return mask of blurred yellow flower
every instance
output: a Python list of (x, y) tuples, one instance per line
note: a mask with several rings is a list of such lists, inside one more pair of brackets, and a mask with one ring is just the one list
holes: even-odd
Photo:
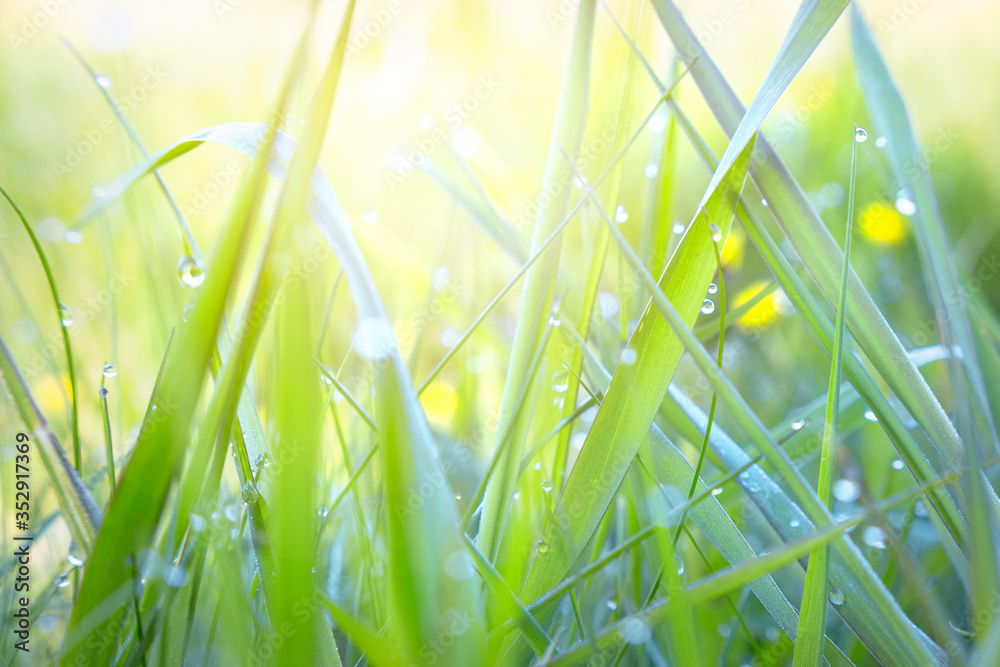
[(734, 225), (732, 228), (723, 248), (721, 254), (721, 260), (724, 267), (736, 270), (742, 266), (746, 241), (745, 233), (740, 229)]
[[(750, 331), (763, 328), (775, 320), (780, 311), (780, 292), (775, 290), (763, 298), (746, 312), (737, 322), (737, 327), (744, 331)], [(752, 283), (740, 291), (734, 299), (732, 308), (735, 309), (748, 302), (769, 285), (771, 281), (761, 280)]]
[(862, 214), (861, 221), (861, 232), (867, 239), (879, 245), (888, 246), (896, 245), (907, 236), (907, 224), (904, 218), (895, 208), (880, 202), (876, 202), (869, 205)]
[[(46, 375), (40, 381), (35, 390), (35, 394), (42, 412), (50, 416), (58, 413), (66, 408), (66, 398), (70, 393), (69, 375), (63, 375), (58, 379), (51, 375)], [(63, 387), (60, 388), (60, 381)]]
[(434, 423), (441, 425), (447, 425), (454, 416), (458, 403), (458, 394), (452, 385), (436, 382), (430, 385), (422, 394), (420, 399), (429, 420)]

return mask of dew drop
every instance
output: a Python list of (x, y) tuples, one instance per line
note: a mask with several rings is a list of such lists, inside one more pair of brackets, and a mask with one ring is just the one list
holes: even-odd
[(712, 496), (720, 496), (723, 490), (721, 487), (717, 487), (712, 490), (711, 493)]
[(536, 544), (536, 548), (538, 553), (547, 553), (549, 550), (549, 546), (544, 541), (540, 540)]
[(622, 638), (627, 644), (634, 645), (641, 645), (646, 643), (651, 638), (652, 632), (648, 623), (638, 618), (632, 618), (626, 622), (622, 632)]
[(163, 574), (163, 579), (165, 584), (170, 587), (179, 588), (184, 586), (188, 580), (188, 573), (183, 567), (175, 566), (171, 566), (166, 569)]
[(460, 493), (456, 493), (453, 498), (457, 501), (459, 501), (463, 498), (462, 497)]
[(326, 506), (320, 506), (317, 512), (318, 517), (322, 520), (326, 518), (328, 514), (328, 510)]
[(183, 285), (193, 288), (197, 287), (203, 283), (205, 276), (204, 272), (198, 262), (192, 256), (185, 254), (180, 260), (178, 264), (178, 275), (180, 280)]
[(252, 504), (258, 500), (258, 492), (254, 485), (249, 481), (242, 487), (242, 499), (245, 504)]
[(183, 309), (181, 317), (182, 321), (186, 322), (190, 316), (193, 310), (193, 305), (188, 305)]
[(708, 294), (713, 295), (717, 293), (718, 291), (718, 287), (713, 281), (708, 287)]
[(67, 230), (64, 235), (64, 238), (67, 243), (74, 244), (78, 244), (82, 242), (83, 238), (83, 234), (76, 230)]
[(899, 459), (894, 459), (891, 464), (892, 469), (898, 471), (903, 469), (905, 465), (903, 461)]
[(868, 136), (866, 130), (860, 127), (856, 126), (855, 133), (855, 139), (858, 143), (862, 143), (866, 141)]
[(629, 219), (629, 215), (623, 205), (618, 205), (617, 209), (616, 209), (614, 218), (616, 222), (620, 224), (625, 222)]
[(644, 175), (648, 178), (653, 178), (657, 176), (658, 172), (658, 167), (655, 163), (650, 163), (645, 166), (644, 171)]
[(107, 193), (106, 189), (102, 186), (94, 186), (91, 190), (92, 194), (96, 197), (100, 198), (105, 197)]
[(766, 639), (773, 642), (778, 640), (781, 635), (779, 630), (776, 627), (772, 626), (765, 629), (765, 635)]
[(844, 595), (839, 589), (831, 588), (829, 591), (829, 602), (835, 606), (840, 606), (844, 604), (846, 600)]
[(113, 84), (110, 78), (104, 75), (98, 75), (95, 77), (95, 81), (101, 88), (106, 90), (112, 87)]
[(658, 133), (662, 131), (666, 124), (666, 119), (663, 114), (658, 114), (653, 116), (650, 120), (649, 125), (650, 130), (654, 133)]
[(56, 577), (55, 582), (55, 587), (58, 589), (63, 589), (69, 586), (71, 582), (68, 577), (66, 573), (61, 573)]
[(462, 128), (455, 133), (454, 138), (454, 143), (455, 151), (462, 159), (470, 159), (477, 153), (481, 143), (480, 137), (476, 131), (470, 128)]
[(542, 490), (546, 492), (550, 492), (553, 488), (553, 485), (551, 481), (545, 480), (547, 481), (542, 482), (540, 486), (541, 486)]
[(761, 204), (765, 207), (768, 207), (768, 202), (766, 198), (762, 198), (761, 200)]
[(565, 393), (568, 389), (569, 371), (558, 371), (553, 374), (551, 386), (552, 390), (557, 393)]
[(794, 419), (791, 423), (791, 429), (794, 431), (800, 431), (804, 426), (806, 422), (802, 419)]
[(78, 568), (83, 565), (83, 560), (74, 554), (69, 552), (66, 557), (67, 562), (73, 567)]
[(728, 624), (722, 623), (717, 628), (717, 632), (719, 636), (723, 638), (727, 638), (731, 635), (732, 629)]
[(867, 421), (872, 422), (876, 422), (878, 421), (877, 417), (873, 411), (869, 410), (864, 412), (864, 417)]
[(789, 527), (794, 528), (798, 528), (800, 525), (800, 521), (797, 519), (792, 519), (789, 523)]
[(710, 314), (714, 312), (715, 308), (715, 302), (708, 298), (705, 298), (702, 304), (700, 309), (701, 313), (706, 314)]
[(860, 487), (854, 482), (847, 479), (838, 479), (833, 486), (833, 494), (836, 499), (842, 502), (849, 503), (856, 501), (860, 496)]
[(685, 564), (679, 553), (675, 552), (674, 557), (676, 565), (676, 571), (678, 575), (683, 575), (685, 571)]
[(626, 349), (622, 352), (621, 359), (621, 363), (625, 365), (630, 365), (634, 364), (637, 359), (637, 354), (634, 350), (630, 349)]
[(863, 533), (863, 540), (867, 545), (879, 550), (885, 549), (887, 536), (885, 531), (881, 528), (877, 526), (868, 526)]
[(73, 325), (73, 316), (71, 310), (64, 304), (60, 302), (59, 306), (60, 312), (61, 323), (63, 327), (68, 328)]
[(512, 495), (512, 500), (516, 501), (519, 500), (520, 496), (520, 491), (515, 491)]
[(103, 377), (108, 378), (115, 378), (118, 374), (116, 367), (112, 364), (108, 363), (103, 366), (102, 373)]
[(190, 514), (190, 526), (192, 531), (197, 533), (202, 531), (206, 528), (207, 524), (206, 520), (198, 514)]
[(881, 136), (876, 139), (875, 144), (876, 148), (883, 148), (885, 147), (887, 143), (887, 139)]
[(103, 385), (101, 385), (98, 392), (100, 397), (103, 398), (107, 397), (109, 392), (108, 391), (107, 387)]
[(608, 600), (606, 604), (608, 609), (612, 611), (613, 611), (617, 610), (618, 606), (616, 602), (613, 600)]
[(715, 242), (720, 242), (722, 239), (722, 233), (719, 227), (713, 224), (710, 224), (710, 229), (712, 240)]
[(683, 233), (686, 227), (683, 223), (679, 221), (675, 221), (672, 227), (672, 232), (677, 235), (679, 235)]
[(908, 216), (913, 216), (916, 212), (916, 205), (909, 191), (904, 189), (897, 194), (897, 198), (894, 205), (899, 213)]

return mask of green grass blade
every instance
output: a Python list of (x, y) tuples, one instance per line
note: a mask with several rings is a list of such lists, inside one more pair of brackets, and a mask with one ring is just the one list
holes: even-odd
[[(748, 108), (734, 131), (702, 200), (703, 206), (718, 186), (763, 122), (769, 112), (798, 73), (847, 5), (849, 0), (803, 0), (783, 43)], [(661, 17), (669, 0), (654, 0), (654, 6)], [(694, 57), (695, 53), (687, 52), (688, 57)]]
[[(565, 184), (571, 180), (559, 151), (561, 147), (575, 154), (581, 142), (587, 117), (589, 75), (596, 0), (583, 0), (579, 5), (568, 70), (565, 77), (541, 189), (542, 193), (558, 192), (556, 196), (541, 197), (533, 233), (532, 250), (538, 247), (563, 218), (569, 191)], [(506, 432), (508, 423), (513, 419), (513, 407), (519, 395), (528, 390), (525, 384), (529, 364), (551, 308), (560, 247), (557, 241), (531, 268), (525, 277), (516, 330), (504, 385), (497, 429), (498, 434)], [(528, 428), (527, 419), (513, 421), (511, 445), (504, 449), (495, 473), (488, 481), (476, 544), (488, 558), (495, 558), (519, 472), (519, 465)], [(498, 439), (493, 446), (498, 449), (502, 444)]]
[[(817, 495), (829, 507), (831, 503), (831, 488), (840, 413), (841, 362), (844, 345), (844, 325), (847, 307), (847, 286), (850, 273), (850, 254), (853, 226), (858, 137), (859, 130), (856, 125), (852, 141), (852, 156), (849, 189), (842, 286), (838, 307), (821, 451)], [(793, 666), (821, 665), (823, 657), (823, 642), (817, 639), (825, 633), (829, 582), (829, 547), (825, 545), (811, 552), (806, 577), (799, 623), (799, 640), (796, 644), (793, 659)]]
[[(857, 6), (853, 4), (851, 14), (852, 44), (858, 75), (873, 122), (873, 133), (884, 136), (886, 153), (903, 197), (911, 195), (917, 211), (911, 218), (921, 252), (926, 280), (931, 285), (935, 310), (944, 312), (943, 330), (945, 335), (945, 344), (949, 349), (957, 345), (963, 351), (961, 360), (952, 359), (948, 365), (962, 367), (978, 403), (978, 408), (988, 427), (983, 440), (991, 440), (995, 449), (1000, 449), (1000, 444), (973, 338), (964, 288), (961, 283), (926, 161), (920, 150), (903, 100)], [(957, 372), (952, 379), (956, 411), (964, 411), (967, 401), (961, 399), (966, 380)], [(966, 412), (963, 419), (972, 427), (971, 416)]]
[[(931, 285), (935, 312), (945, 314), (941, 327), (946, 348), (962, 350), (960, 360), (951, 355), (948, 361), (957, 423), (962, 430), (966, 464), (970, 470), (981, 470), (982, 454), (979, 443), (992, 443), (995, 450), (1000, 449), (1000, 443), (970, 321), (964, 288), (960, 282), (926, 161), (921, 154), (903, 101), (856, 5), (852, 10), (852, 42), (860, 80), (875, 126), (886, 138), (886, 152), (897, 180), (912, 198), (917, 214), (911, 217), (920, 249), (927, 283)], [(987, 491), (994, 496), (992, 486), (978, 474), (969, 475), (966, 486), (970, 531), (973, 601), (977, 609), (985, 610), (1000, 593), (996, 548)], [(974, 399), (965, 398), (966, 380), (971, 387)], [(977, 417), (985, 428), (977, 433)]]
[(93, 543), (101, 523), (101, 513), (95, 501), (74, 467), (70, 463), (64, 451), (32, 397), (26, 382), (21, 374), (7, 345), (0, 336), (0, 374), (22, 421), (34, 434), (38, 441), (37, 451), (58, 498), (60, 508), (73, 537), (87, 551)]
[[(895, 334), (856, 275), (852, 272), (848, 299), (851, 312), (846, 324), (854, 340), (928, 435), (950, 465), (960, 465), (963, 444), (949, 419), (923, 377), (914, 366)], [(750, 172), (776, 219), (825, 296), (833, 304), (838, 298), (842, 252), (800, 188), (766, 138), (761, 136)], [(745, 114), (744, 107), (717, 67), (701, 46), (677, 9), (669, 0), (654, 0), (660, 19), (685, 62), (692, 62), (691, 72), (714, 115), (727, 133), (734, 132)], [(1000, 502), (993, 493), (990, 502), (992, 507), (1000, 507)]]

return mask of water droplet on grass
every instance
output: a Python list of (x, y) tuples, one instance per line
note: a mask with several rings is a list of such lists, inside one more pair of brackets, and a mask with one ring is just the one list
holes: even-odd
[(768, 207), (768, 202), (766, 198), (762, 198), (761, 200), (761, 204), (765, 207)]
[(67, 562), (73, 567), (78, 568), (83, 565), (83, 560), (74, 554), (69, 552), (66, 557)]
[(66, 328), (70, 328), (73, 324), (73, 316), (71, 310), (64, 304), (60, 302), (59, 307), (60, 311), (61, 325)]
[(541, 486), (542, 490), (546, 492), (550, 492), (553, 488), (553, 485), (551, 481), (545, 480), (547, 481), (542, 482), (540, 486)]
[(614, 218), (616, 222), (620, 224), (625, 222), (629, 219), (629, 215), (624, 206), (618, 204), (615, 214)]
[(180, 260), (178, 264), (178, 275), (180, 280), (183, 285), (193, 288), (197, 287), (203, 283), (205, 276), (204, 272), (198, 262), (192, 256), (185, 254)]
[(71, 582), (66, 573), (61, 573), (56, 577), (55, 582), (55, 587), (58, 589), (63, 589), (69, 586)]
[(854, 482), (847, 479), (838, 479), (833, 486), (833, 494), (836, 499), (842, 502), (849, 503), (856, 501), (860, 496), (860, 487)]
[(721, 487), (717, 487), (712, 490), (711, 493), (712, 496), (720, 496), (723, 490)]
[(868, 137), (866, 130), (860, 127), (856, 126), (855, 133), (855, 139), (858, 143), (862, 143), (866, 141)]
[(100, 397), (103, 398), (107, 397), (109, 392), (108, 391), (107, 387), (103, 385), (102, 384), (99, 388), (99, 392), (98, 392)]
[(887, 139), (884, 137), (878, 137), (875, 141), (875, 146), (878, 148), (884, 148), (887, 143)]
[(718, 287), (713, 281), (708, 287), (708, 294), (713, 295), (717, 293), (718, 291)]
[(869, 526), (864, 530), (863, 537), (863, 541), (868, 545), (876, 549), (881, 550), (886, 548), (886, 532), (881, 528), (877, 526)]
[(637, 359), (637, 354), (634, 350), (630, 349), (626, 349), (622, 352), (621, 359), (621, 363), (625, 365), (630, 365), (634, 364)]
[(712, 240), (715, 242), (720, 242), (722, 239), (722, 233), (719, 227), (711, 223), (709, 228), (711, 233)]
[(82, 242), (83, 236), (81, 232), (74, 230), (67, 230), (65, 233), (64, 238), (67, 243), (74, 244), (78, 244)]
[(910, 217), (916, 213), (916, 205), (912, 198), (912, 196), (908, 190), (901, 190), (897, 195), (895, 206), (899, 213)]
[(873, 411), (867, 410), (864, 414), (865, 419), (870, 422), (876, 422), (878, 421), (877, 417)]
[(101, 88), (106, 90), (111, 88), (113, 84), (112, 80), (108, 77), (104, 75), (98, 75), (95, 77), (95, 81)]
[(569, 371), (558, 371), (552, 375), (551, 389), (557, 393), (565, 393), (568, 389)]
[(108, 363), (103, 366), (102, 373), (103, 377), (108, 378), (115, 378), (118, 374), (116, 367), (112, 364)]
[(617, 610), (618, 606), (616, 602), (612, 600), (608, 600), (606, 604), (608, 608), (608, 609), (613, 611)]
[(644, 175), (648, 178), (653, 178), (657, 176), (658, 172), (658, 167), (655, 163), (650, 163), (645, 166), (644, 171)]
[(800, 430), (805, 426), (805, 421), (802, 419), (796, 419), (791, 422), (791, 430), (796, 431)]
[(713, 313), (715, 309), (715, 302), (708, 298), (705, 298), (700, 308), (700, 312), (707, 315)]
[(683, 223), (679, 221), (675, 221), (672, 227), (672, 233), (679, 235), (683, 233), (686, 227)]
[(839, 589), (831, 588), (829, 592), (829, 602), (835, 606), (840, 606), (844, 604), (846, 600), (844, 595)]
[(256, 487), (250, 482), (248, 482), (243, 486), (241, 495), (244, 503), (249, 505), (256, 502), (259, 496)]
[(899, 459), (894, 459), (891, 464), (892, 469), (898, 471), (904, 469), (904, 462)]

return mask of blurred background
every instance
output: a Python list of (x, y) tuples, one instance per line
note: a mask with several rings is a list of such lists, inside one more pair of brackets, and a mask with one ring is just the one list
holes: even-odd
[[(100, 93), (105, 89), (151, 153), (197, 130), (228, 121), (264, 121), (309, 11), (308, 3), (272, 0), (196, 0), (109, 2), (94, 0), (0, 0), (0, 182), (20, 204), (43, 242), (68, 309), (81, 389), (81, 429), (92, 474), (103, 461), (97, 393), (105, 363), (117, 369), (110, 401), (116, 442), (128, 443), (146, 406), (168, 333), (191, 298), (177, 271), (184, 249), (167, 201), (149, 178), (106, 214), (78, 231), (70, 225), (88, 201), (142, 158)], [(422, 379), (521, 264), (512, 247), (527, 247), (576, 11), (575, 0), (360, 0), (321, 164), (353, 225), (416, 379)], [(1000, 307), (1000, 196), (999, 51), (995, 46), (1000, 4), (986, 0), (879, 0), (859, 3), (904, 96), (925, 151), (966, 288)], [(908, 348), (933, 344), (937, 335), (907, 215), (896, 208), (891, 171), (860, 95), (852, 61), (845, 13), (763, 126), (839, 241), (843, 234), (854, 122), (869, 129), (870, 139), (859, 152), (857, 214), (862, 222), (852, 262)], [(776, 424), (823, 392), (830, 365), (778, 290), (755, 307), (727, 339), (726, 372), (766, 423)], [(68, 393), (56, 323), (38, 261), (12, 212), (0, 211), (0, 256), (3, 262), (0, 327), (58, 435), (66, 436)], [(422, 398), (429, 417), (442, 436), (467, 443), (480, 462), (488, 459), (517, 308), (518, 287)], [(747, 104), (762, 79), (798, 6), (791, 0), (714, 0), (680, 3), (690, 25)], [(632, 86), (631, 133), (653, 109), (660, 94), (605, 11), (598, 12), (586, 145), (595, 147), (585, 175), (596, 179), (612, 157), (601, 135), (618, 117), (623, 91)], [(226, 148), (203, 146), (160, 172), (206, 255), (247, 160)], [(626, 155), (617, 202), (606, 202), (634, 244), (661, 177), (656, 149), (669, 124), (662, 106)], [(672, 50), (651, 6), (612, 0), (606, 7), (633, 35), (662, 81), (673, 81)], [(294, 138), (339, 25), (344, 2), (323, 2), (316, 17), (303, 90), (279, 123)], [(677, 133), (672, 201), (657, 224), (686, 225), (710, 176), (681, 133)], [(749, 242), (737, 231), (725, 248), (728, 307), (736, 307), (771, 279)], [(624, 299), (617, 287), (629, 270), (610, 257), (599, 305), (607, 325), (593, 334), (619, 340), (645, 304), (645, 297)], [(343, 289), (333, 300), (322, 354), (335, 367), (349, 350), (356, 317)], [(678, 101), (717, 155), (727, 142), (691, 80), (680, 82)], [(597, 219), (592, 214), (568, 231), (561, 266), (582, 282)], [(685, 360), (676, 378), (705, 406), (710, 398), (707, 385)], [(487, 229), (497, 213), (517, 230), (506, 250)], [(321, 260), (311, 278), (327, 292), (336, 282), (337, 262)], [(13, 415), (5, 406), (3, 459), (10, 459)], [(99, 75), (99, 88), (60, 38), (72, 44)], [(856, 444), (886, 439), (874, 425)], [(253, 382), (267, 382), (267, 362), (260, 362)], [(936, 390), (944, 379), (928, 371)], [(267, 404), (258, 407), (267, 426)]]

